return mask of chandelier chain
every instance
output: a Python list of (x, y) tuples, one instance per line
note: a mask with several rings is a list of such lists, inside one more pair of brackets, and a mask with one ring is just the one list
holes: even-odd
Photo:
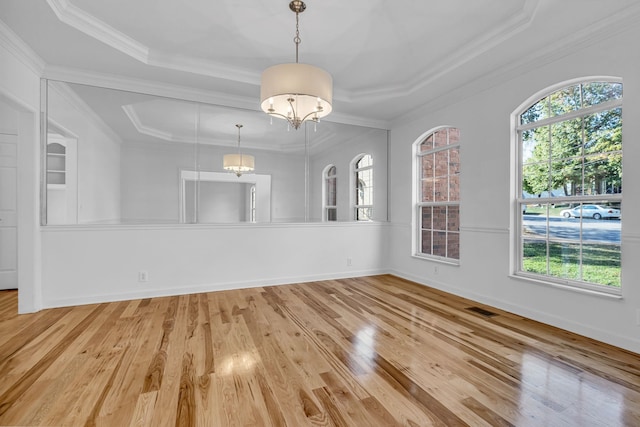
[(240, 144), (240, 140), (241, 142), (240, 135), (240, 129), (244, 126), (241, 124), (236, 124), (236, 126), (238, 129), (238, 136), (237, 143), (238, 153), (241, 157)]
[(299, 36), (299, 12), (296, 12), (296, 35), (294, 38), (294, 42), (296, 45), (296, 63), (300, 62), (299, 61), (298, 50), (300, 42), (301, 44), (301, 39)]

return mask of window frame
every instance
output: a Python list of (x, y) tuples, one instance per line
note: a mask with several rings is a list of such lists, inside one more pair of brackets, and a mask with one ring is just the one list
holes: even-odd
[(248, 202), (249, 210), (249, 219), (248, 217), (250, 223), (256, 223), (256, 185), (254, 184), (253, 183), (249, 189), (249, 204)]
[[(329, 164), (323, 169), (322, 174), (322, 221), (329, 222), (333, 222), (337, 221), (337, 172), (337, 167), (333, 164)], [(335, 205), (331, 205), (327, 203), (327, 198), (328, 198), (330, 181), (333, 181), (333, 190), (335, 194)], [(334, 219), (330, 219), (330, 211), (334, 211)], [(330, 173), (333, 169), (333, 174)]]
[[(351, 205), (352, 219), (355, 221), (362, 222), (373, 221), (373, 216), (374, 202), (373, 202), (375, 186), (373, 184), (375, 179), (374, 168), (374, 158), (372, 154), (368, 153), (361, 153), (354, 158), (351, 163), (351, 188), (350, 192), (352, 201)], [(371, 204), (359, 204), (358, 192), (359, 188), (358, 184), (360, 180), (359, 174), (371, 170)], [(370, 214), (367, 219), (358, 219), (358, 209), (369, 209)], [(358, 167), (358, 163), (367, 156), (369, 156), (371, 160), (371, 164), (363, 167)]]
[[(563, 81), (539, 91), (531, 96), (513, 111), (511, 115), (512, 161), (512, 187), (511, 244), (510, 276), (527, 280), (546, 285), (554, 286), (576, 291), (592, 293), (606, 296), (621, 297), (623, 287), (621, 274), (620, 288), (611, 286), (578, 280), (553, 276), (549, 274), (536, 273), (523, 270), (523, 256), (522, 233), (524, 221), (524, 209), (532, 203), (531, 198), (524, 197), (523, 186), (523, 147), (521, 134), (525, 131), (564, 122), (578, 118), (586, 117), (591, 114), (620, 108), (622, 116), (624, 95), (619, 99), (610, 100), (561, 114), (523, 124), (521, 122), (521, 116), (538, 102), (561, 90), (577, 85), (592, 83), (601, 83), (624, 84), (621, 78), (606, 76), (592, 76)], [(597, 204), (603, 200), (616, 202), (621, 204), (623, 200), (623, 193), (606, 194), (538, 197), (534, 200), (536, 204), (560, 204), (568, 202), (582, 204)], [(580, 247), (585, 241), (581, 234), (579, 238)], [(622, 242), (620, 242), (620, 254), (622, 258)], [(545, 241), (554, 241), (547, 237)], [(621, 150), (621, 154), (624, 150), (623, 144)]]
[[(441, 125), (433, 128), (424, 133), (414, 142), (412, 154), (413, 173), (412, 177), (413, 189), (413, 210), (412, 208), (413, 216), (412, 225), (413, 229), (412, 248), (412, 256), (417, 258), (455, 265), (460, 265), (461, 251), (460, 239), (461, 233), (460, 217), (461, 207), (461, 197), (459, 196), (457, 200), (450, 200), (449, 193), (446, 201), (422, 201), (422, 158), (429, 154), (457, 149), (460, 157), (461, 147), (460, 137), (457, 143), (453, 144), (448, 143), (441, 147), (434, 148), (430, 150), (422, 151), (421, 146), (428, 138), (434, 135), (439, 131), (453, 129), (460, 131), (459, 127), (448, 125)], [(448, 208), (455, 205), (458, 209), (458, 258), (430, 254), (422, 252), (422, 209), (425, 207), (447, 207), (446, 219), (447, 223), (449, 218)], [(461, 160), (459, 157), (458, 175), (460, 178), (461, 164)], [(458, 193), (460, 193), (460, 181), (458, 181)], [(451, 177), (448, 173), (447, 178)], [(449, 138), (448, 132), (446, 137)]]

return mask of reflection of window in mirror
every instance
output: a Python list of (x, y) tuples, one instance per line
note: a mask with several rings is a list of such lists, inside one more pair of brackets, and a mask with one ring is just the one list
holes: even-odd
[(323, 221), (337, 221), (337, 172), (336, 167), (332, 165), (328, 165), (325, 169), (323, 174), (324, 182), (324, 186), (323, 191), (324, 195), (323, 200)]
[(373, 202), (373, 162), (371, 154), (362, 154), (354, 161), (355, 195), (354, 219), (358, 221), (370, 221), (372, 218)]
[[(44, 132), (48, 140), (42, 144), (42, 174), (45, 179), (41, 200), (43, 224), (157, 224), (250, 222), (253, 214), (256, 223), (312, 221), (355, 220), (354, 169), (356, 163), (365, 153), (376, 159), (375, 220), (386, 220), (386, 162), (388, 134), (386, 130), (326, 121), (317, 132), (285, 132), (266, 123), (262, 112), (74, 83), (44, 80), (43, 86), (42, 114), (47, 116)], [(237, 129), (233, 124), (243, 122), (242, 152), (248, 154), (260, 149), (260, 174), (269, 178), (238, 177), (232, 174), (214, 177), (207, 172), (222, 173), (224, 155), (237, 151)], [(341, 190), (337, 192), (337, 174), (332, 181), (330, 194), (324, 193), (327, 168), (333, 166), (339, 174)], [(250, 212), (250, 187), (255, 184), (255, 212)], [(188, 174), (176, 180), (176, 171), (201, 171), (200, 176)], [(48, 150), (46, 143), (61, 144)]]
[(249, 194), (250, 194), (249, 199), (249, 222), (255, 223), (256, 221), (256, 186), (252, 184)]

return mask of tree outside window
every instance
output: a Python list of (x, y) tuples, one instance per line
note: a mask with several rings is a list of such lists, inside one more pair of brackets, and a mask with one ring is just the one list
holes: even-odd
[(622, 84), (618, 82), (598, 81), (583, 81), (555, 90), (524, 109), (518, 117), (517, 129), (519, 157), (519, 171), (517, 209), (519, 220), (518, 252), (516, 273), (538, 276), (550, 281), (581, 287), (620, 291), (620, 212), (622, 200)]

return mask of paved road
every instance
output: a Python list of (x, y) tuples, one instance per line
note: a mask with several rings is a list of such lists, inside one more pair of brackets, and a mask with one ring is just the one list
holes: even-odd
[[(584, 218), (581, 223), (580, 218), (549, 217), (549, 232), (551, 237), (579, 240), (580, 236), (580, 227), (582, 223), (582, 235), (583, 241), (593, 241), (609, 243), (620, 243), (620, 238), (621, 224), (620, 220), (597, 220)], [(530, 232), (542, 235), (545, 235), (547, 230), (546, 217), (535, 215), (530, 215), (524, 214), (523, 219), (524, 225)]]

